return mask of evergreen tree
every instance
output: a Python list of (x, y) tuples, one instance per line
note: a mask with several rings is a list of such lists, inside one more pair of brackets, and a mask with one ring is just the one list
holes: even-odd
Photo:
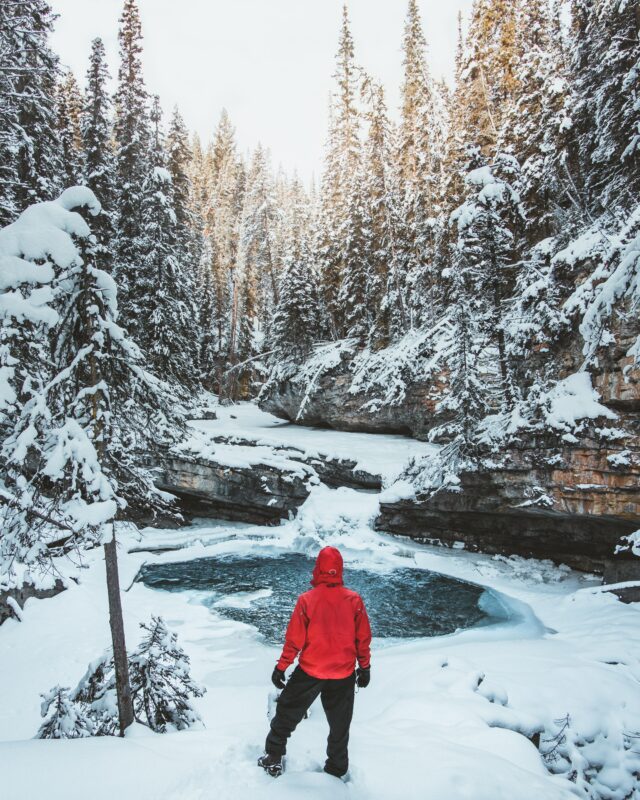
[[(201, 697), (206, 690), (191, 679), (189, 659), (177, 642), (177, 635), (169, 630), (162, 618), (152, 616), (150, 624), (140, 624), (145, 633), (141, 642), (128, 659), (135, 719), (159, 733), (172, 729), (181, 730), (201, 721), (191, 704), (191, 697)], [(39, 731), (37, 738), (77, 738), (87, 736), (114, 735), (118, 728), (118, 719), (114, 712), (117, 672), (113, 652), (109, 650), (89, 664), (85, 674), (73, 691), (58, 686), (43, 695), (42, 716), (50, 715)]]
[(139, 13), (135, 0), (125, 0), (119, 31), (120, 63), (115, 104), (116, 173), (117, 177), (116, 247), (117, 259), (115, 275), (122, 292), (121, 315), (122, 323), (136, 339), (145, 320), (144, 311), (151, 301), (139, 284), (144, 282), (140, 273), (144, 255), (144, 232), (142, 216), (142, 199), (144, 182), (148, 172), (147, 158), (149, 143), (147, 96), (142, 73), (141, 55), (142, 51), (142, 33)]
[(522, 222), (520, 198), (515, 188), (519, 179), (519, 166), (513, 157), (500, 153), (490, 166), (477, 150), (466, 178), (469, 194), (464, 204), (452, 214), (452, 220), (457, 230), (457, 252), (462, 251), (478, 307), (475, 316), (485, 345), (495, 347), (500, 401), (505, 409), (511, 409), (515, 401), (512, 370), (509, 358), (506, 304), (511, 298), (517, 275), (518, 254), (515, 230)]
[(18, 3), (4, 2), (0, 11), (0, 53), (2, 58), (0, 84), (2, 95), (0, 114), (0, 178), (0, 223), (6, 224), (31, 203), (52, 198), (60, 187), (61, 155), (57, 129), (56, 100), (56, 86), (58, 74), (58, 59), (50, 48), (48, 40), (55, 18), (49, 5), (43, 0), (22, 0)]
[(279, 301), (274, 317), (272, 339), (275, 361), (290, 361), (301, 364), (310, 353), (318, 334), (319, 324), (317, 279), (313, 269), (309, 245), (309, 224), (307, 200), (299, 182), (294, 181), (291, 190), (291, 197), (287, 217), (287, 228), (282, 270), (279, 291)]
[(201, 719), (191, 705), (191, 697), (201, 697), (206, 690), (191, 679), (189, 658), (177, 643), (177, 635), (169, 630), (161, 617), (152, 617), (150, 624), (141, 623), (141, 627), (145, 632), (144, 638), (130, 658), (131, 678), (136, 718), (144, 721), (153, 730), (161, 733), (171, 729), (181, 730), (190, 727)]
[(36, 738), (43, 739), (71, 739), (92, 736), (93, 726), (91, 721), (84, 712), (83, 708), (72, 701), (69, 695), (69, 689), (57, 686), (47, 693), (42, 695), (43, 701), (41, 705), (41, 716), (49, 716), (43, 723), (38, 732)]
[(368, 98), (368, 135), (365, 147), (365, 162), (364, 193), (368, 207), (369, 224), (366, 230), (367, 240), (367, 258), (370, 265), (366, 303), (373, 320), (371, 332), (371, 344), (377, 348), (387, 344), (406, 330), (406, 317), (401, 246), (402, 226), (400, 221), (401, 200), (394, 160), (394, 133), (388, 118), (383, 88), (367, 81), (365, 87)]
[(15, 87), (19, 72), (17, 57), (20, 46), (20, 28), (17, 4), (1, 3), (0, 8), (0, 219), (0, 227), (7, 225), (17, 217), (17, 198), (18, 174), (16, 154), (19, 133), (18, 122), (18, 98)]
[(186, 259), (194, 247), (192, 242), (194, 223), (190, 207), (191, 185), (190, 173), (191, 151), (188, 132), (183, 119), (177, 107), (175, 106), (170, 122), (166, 140), (167, 162), (167, 168), (171, 176), (173, 191), (173, 202), (179, 241)]
[(95, 250), (96, 266), (111, 273), (113, 265), (113, 256), (108, 245), (113, 240), (115, 232), (115, 158), (112, 146), (112, 132), (110, 118), (111, 103), (106, 87), (109, 76), (107, 68), (104, 44), (100, 38), (95, 38), (92, 43), (89, 68), (87, 74), (87, 84), (82, 121), (82, 138), (83, 142), (85, 183), (90, 188), (101, 203), (101, 213), (94, 219), (92, 228), (97, 240)]
[(200, 357), (202, 346), (202, 333), (204, 301), (202, 264), (203, 264), (205, 245), (205, 220), (207, 212), (208, 192), (207, 160), (200, 139), (196, 134), (192, 139), (187, 169), (187, 174), (189, 185), (188, 205), (187, 212), (190, 220), (191, 248), (189, 255), (191, 268), (193, 272), (194, 290), (198, 292), (199, 299), (196, 310), (196, 323), (197, 335), (195, 364), (198, 375), (201, 381), (203, 373)]
[(143, 243), (143, 260), (139, 270), (137, 285), (146, 304), (141, 306), (145, 316), (145, 324), (140, 326), (139, 343), (149, 358), (153, 371), (183, 387), (195, 386), (197, 381), (194, 366), (195, 351), (194, 314), (192, 284), (183, 267), (186, 232), (180, 225), (175, 208), (175, 193), (171, 174), (167, 168), (167, 157), (164, 147), (159, 99), (155, 97), (150, 115), (151, 129), (150, 153), (148, 157), (149, 171), (143, 187), (142, 205)]
[[(243, 167), (238, 160), (233, 129), (227, 113), (223, 111), (209, 156), (207, 166), (208, 197), (205, 212), (205, 225), (204, 232), (209, 241), (204, 253), (208, 262), (207, 270), (211, 274), (200, 272), (206, 285), (210, 283), (212, 307), (203, 309), (208, 316), (201, 321), (201, 330), (209, 333), (201, 342), (201, 365), (208, 373), (210, 378), (218, 387), (219, 391), (223, 389), (223, 376), (226, 365), (234, 361), (237, 341), (238, 286), (236, 271), (238, 248), (239, 220), (242, 205)], [(205, 345), (210, 352), (202, 352)]]
[(522, 202), (528, 221), (528, 235), (531, 243), (552, 235), (560, 227), (562, 220), (559, 210), (563, 202), (562, 193), (561, 163), (563, 146), (561, 125), (557, 121), (568, 118), (567, 101), (567, 81), (561, 59), (561, 51), (552, 45), (553, 37), (559, 34), (554, 30), (550, 7), (546, 0), (533, 0), (522, 6), (518, 17), (517, 38), (518, 47), (517, 94), (507, 114), (502, 137), (502, 145), (517, 156), (522, 164)]
[(443, 117), (443, 110), (428, 71), (426, 60), (426, 44), (416, 0), (410, 0), (403, 39), (404, 77), (402, 88), (402, 117), (398, 140), (398, 163), (403, 195), (404, 248), (405, 270), (411, 289), (412, 323), (419, 325), (433, 320), (435, 295), (434, 254), (436, 218), (440, 210), (438, 201), (441, 167), (446, 136), (446, 123)]
[(218, 297), (214, 274), (214, 259), (212, 243), (210, 237), (205, 237), (198, 267), (197, 281), (198, 293), (198, 365), (200, 381), (207, 389), (214, 391), (219, 372), (216, 346), (219, 339), (221, 328), (218, 317)]
[(81, 126), (83, 109), (83, 98), (79, 86), (72, 72), (68, 72), (58, 87), (58, 115), (57, 126), (59, 133), (61, 149), (62, 173), (62, 181), (65, 186), (72, 186), (82, 182), (83, 172), (83, 143)]
[(349, 237), (347, 229), (350, 224), (349, 216), (350, 208), (355, 208), (352, 189), (361, 168), (360, 115), (357, 105), (360, 73), (355, 63), (354, 44), (350, 29), (347, 8), (345, 4), (336, 62), (336, 72), (333, 76), (337, 86), (333, 98), (325, 170), (321, 191), (321, 226), (319, 232), (320, 268), (324, 303), (332, 336), (339, 337), (345, 332), (345, 323), (339, 296), (347, 260), (351, 256), (347, 253)]
[[(254, 348), (259, 348), (269, 333), (272, 317), (278, 298), (275, 251), (276, 245), (276, 209), (268, 154), (259, 144), (254, 153), (248, 173), (239, 233), (238, 265), (240, 298), (239, 302), (237, 358), (241, 363), (256, 354)], [(251, 370), (247, 369), (234, 377), (242, 384), (240, 390), (246, 396)]]
[(480, 147), (484, 155), (491, 157), (500, 138), (504, 119), (517, 92), (517, 19), (520, 3), (512, 0), (476, 0), (473, 7), (460, 70), (463, 121), (466, 144)]
[(452, 246), (451, 265), (446, 274), (449, 284), (447, 291), (451, 323), (450, 344), (446, 363), (448, 375), (448, 385), (435, 410), (448, 421), (434, 428), (430, 435), (431, 439), (449, 441), (440, 453), (441, 479), (445, 483), (448, 476), (457, 474), (461, 469), (472, 465), (477, 455), (477, 426), (489, 410), (485, 376), (482, 369), (481, 356), (483, 337), (478, 325), (481, 307), (475, 294), (476, 286), (475, 266), (468, 258), (468, 243), (465, 236)]
[(640, 189), (640, 107), (637, 88), (640, 63), (640, 3), (636, 0), (603, 0), (597, 3), (587, 3), (582, 0), (573, 0), (573, 32), (572, 39), (576, 134), (578, 138), (589, 207), (599, 213), (618, 202), (630, 208)]
[[(74, 208), (87, 205), (95, 215), (100, 207), (90, 190), (73, 186), (54, 203), (45, 203), (27, 210), (17, 222), (4, 231), (5, 241), (0, 246), (24, 248), (34, 260), (55, 254), (55, 271), (44, 276), (54, 286), (49, 298), (57, 298), (58, 314), (51, 308), (47, 317), (42, 308), (35, 319), (48, 325), (39, 338), (50, 342), (52, 355), (37, 379), (9, 398), (17, 408), (5, 430), (2, 449), (6, 467), (2, 482), (5, 524), (0, 549), (5, 569), (10, 575), (17, 560), (44, 563), (62, 550), (104, 544), (120, 729), (121, 735), (133, 720), (119, 586), (114, 521), (117, 514), (128, 502), (131, 509), (164, 510), (168, 505), (154, 487), (152, 475), (139, 465), (141, 452), (151, 453), (176, 425), (174, 397), (169, 406), (167, 389), (141, 369), (141, 354), (115, 322), (117, 311), (116, 287), (109, 275), (95, 267), (89, 228)], [(66, 533), (62, 541), (50, 541), (56, 528)], [(33, 265), (26, 264), (26, 279), (33, 273)], [(51, 730), (58, 730), (58, 716), (50, 724)], [(26, 304), (17, 304), (22, 315)], [(59, 710), (67, 718), (66, 706)]]
[(348, 190), (345, 225), (342, 234), (344, 238), (342, 260), (342, 280), (338, 297), (344, 322), (345, 336), (357, 338), (362, 344), (367, 340), (371, 332), (374, 311), (369, 302), (369, 291), (371, 287), (372, 271), (370, 260), (371, 254), (371, 221), (364, 191), (365, 185), (364, 169), (360, 169), (353, 177)]

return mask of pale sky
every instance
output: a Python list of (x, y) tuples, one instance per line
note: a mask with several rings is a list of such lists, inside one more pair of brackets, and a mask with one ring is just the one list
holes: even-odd
[[(144, 73), (148, 91), (159, 94), (166, 117), (177, 103), (188, 126), (206, 141), (211, 137), (222, 108), (226, 107), (235, 126), (240, 150), (246, 152), (260, 142), (271, 150), (274, 166), (281, 164), (289, 171), (296, 169), (304, 180), (320, 172), (327, 126), (327, 101), (332, 83), (343, 0), (138, 0), (144, 33)], [(407, 0), (348, 0), (357, 61), (387, 88), (387, 102), (393, 114), (397, 111), (401, 73), (401, 44)], [(111, 75), (116, 76), (118, 63), (117, 31), (123, 0), (48, 0), (59, 15), (52, 43), (64, 66), (71, 68), (83, 85), (92, 38), (101, 35), (106, 45)], [(452, 79), (459, 9), (467, 17), (473, 0), (418, 0), (429, 47), (429, 61), (433, 77)]]

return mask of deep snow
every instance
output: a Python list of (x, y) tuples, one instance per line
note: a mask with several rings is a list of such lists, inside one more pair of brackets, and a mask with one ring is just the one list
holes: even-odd
[[(192, 676), (207, 687), (207, 694), (195, 702), (206, 728), (157, 736), (138, 726), (125, 741), (109, 738), (58, 742), (31, 740), (39, 725), (39, 694), (57, 683), (75, 686), (90, 661), (110, 644), (102, 551), (89, 552), (81, 571), (66, 563), (63, 570), (81, 580), (53, 599), (26, 603), (22, 622), (10, 619), (0, 629), (0, 782), (2, 798), (169, 800), (269, 798), (348, 798), (368, 800), (557, 800), (586, 795), (561, 776), (550, 776), (528, 735), (570, 714), (572, 728), (585, 740), (594, 739), (589, 758), (598, 763), (599, 798), (640, 797), (632, 772), (636, 755), (621, 748), (622, 735), (640, 729), (640, 617), (637, 609), (598, 589), (598, 581), (546, 563), (484, 556), (418, 545), (373, 531), (369, 524), (378, 507), (378, 495), (317, 485), (295, 519), (275, 528), (203, 521), (179, 531), (120, 529), (120, 569), (128, 644), (132, 647), (140, 640), (138, 625), (153, 613), (163, 615), (192, 660)], [(254, 766), (266, 733), (269, 678), (278, 653), (249, 626), (227, 619), (204, 606), (198, 593), (154, 591), (133, 580), (142, 564), (151, 561), (168, 562), (222, 554), (297, 552), (312, 554), (329, 542), (342, 549), (347, 565), (357, 562), (373, 570), (419, 566), (483, 585), (503, 594), (514, 617), (509, 624), (471, 630), (449, 636), (396, 643), (374, 640), (371, 685), (358, 693), (352, 731), (350, 781), (344, 784), (317, 771), (324, 761), (326, 723), (319, 704), (291, 739), (287, 773), (275, 782)], [(399, 463), (413, 445), (404, 440), (390, 457)], [(294, 437), (299, 429), (282, 428), (276, 434)], [(369, 449), (377, 453), (379, 437), (370, 435)], [(169, 552), (148, 552), (153, 547), (181, 547)], [(317, 440), (333, 432), (313, 432)]]

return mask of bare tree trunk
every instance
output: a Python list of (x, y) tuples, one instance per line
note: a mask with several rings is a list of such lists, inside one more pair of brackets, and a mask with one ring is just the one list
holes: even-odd
[(119, 580), (115, 532), (111, 541), (104, 544), (110, 623), (114, 657), (120, 736), (124, 736), (125, 731), (134, 721), (133, 704), (130, 685), (127, 654), (126, 650)]

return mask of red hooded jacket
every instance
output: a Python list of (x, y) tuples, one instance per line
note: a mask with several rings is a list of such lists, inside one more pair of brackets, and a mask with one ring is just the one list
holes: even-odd
[(298, 599), (286, 632), (285, 643), (280, 659), (277, 664), (278, 669), (285, 671), (299, 654), (299, 665), (304, 672), (318, 679), (339, 679), (347, 677), (353, 673), (357, 661), (361, 668), (369, 668), (370, 662), (371, 630), (366, 610), (361, 596), (343, 586), (343, 558), (335, 547), (326, 547), (319, 552), (313, 574), (312, 589), (302, 594)]

